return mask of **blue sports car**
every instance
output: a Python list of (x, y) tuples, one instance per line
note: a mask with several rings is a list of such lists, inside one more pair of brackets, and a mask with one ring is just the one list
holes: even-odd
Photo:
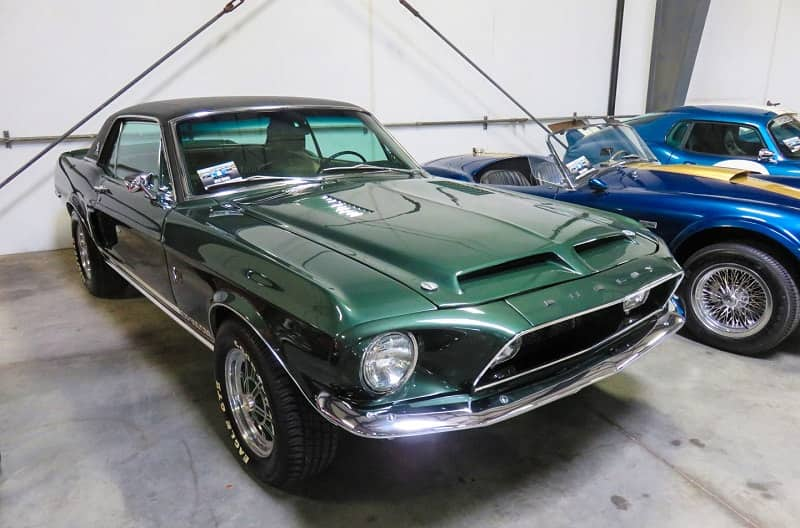
[(771, 107), (704, 105), (679, 107), (665, 112), (648, 114), (627, 121), (644, 139), (660, 162), (666, 164), (686, 163), (737, 168), (772, 176), (771, 180), (798, 185), (793, 179), (800, 176), (800, 116), (792, 112)]
[[(663, 238), (687, 273), (679, 291), (687, 311), (687, 329), (697, 340), (721, 349), (748, 355), (760, 355), (776, 347), (795, 330), (800, 320), (800, 190), (740, 170), (660, 163), (632, 127), (617, 124), (568, 129), (548, 137), (549, 156), (533, 155), (488, 154), (477, 152), (434, 160), (423, 166), (433, 175), (494, 186), (496, 192), (516, 191), (619, 213), (637, 219)], [(608, 251), (612, 241), (597, 240), (591, 251)], [(564, 206), (564, 215), (580, 215), (582, 211)], [(456, 205), (459, 186), (441, 190), (452, 194)]]

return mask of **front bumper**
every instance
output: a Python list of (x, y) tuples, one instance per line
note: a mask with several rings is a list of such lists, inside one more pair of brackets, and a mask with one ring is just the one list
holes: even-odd
[(493, 395), (452, 404), (432, 405), (401, 403), (378, 409), (359, 409), (324, 392), (316, 396), (315, 403), (319, 412), (336, 425), (358, 436), (373, 438), (391, 438), (420, 435), (488, 426), (514, 417), (575, 393), (585, 387), (619, 372), (683, 326), (684, 321), (683, 310), (674, 299), (669, 301), (667, 310), (658, 319), (650, 332), (623, 351), (582, 369), (569, 372), (566, 376), (554, 379), (543, 387), (539, 383), (535, 387), (523, 386)]

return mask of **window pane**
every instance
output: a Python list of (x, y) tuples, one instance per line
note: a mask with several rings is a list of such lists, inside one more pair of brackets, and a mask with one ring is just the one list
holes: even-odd
[(308, 108), (288, 110), (246, 111), (207, 115), (183, 121), (177, 125), (177, 135), (192, 194), (206, 193), (222, 185), (229, 185), (245, 181), (258, 182), (253, 176), (306, 177), (328, 174), (333, 170), (350, 167), (364, 162), (382, 167), (408, 169), (416, 165), (370, 115), (358, 111)]
[(668, 135), (666, 142), (670, 146), (678, 148), (682, 145), (684, 138), (689, 127), (689, 122), (681, 122), (675, 125)]
[(800, 158), (800, 120), (796, 114), (785, 114), (775, 119), (770, 123), (769, 128), (782, 154), (787, 157), (792, 158)]
[(364, 122), (355, 117), (347, 116), (316, 116), (308, 118), (308, 123), (314, 133), (323, 157), (329, 157), (347, 151), (355, 152), (359, 155), (349, 153), (339, 155), (336, 159), (372, 162), (387, 161), (387, 156), (375, 134), (365, 126)]
[(130, 121), (124, 123), (119, 139), (115, 159), (115, 175), (121, 179), (133, 174), (148, 173), (159, 176), (161, 172), (160, 167), (160, 159), (161, 139), (159, 125), (155, 123)]
[(748, 126), (730, 123), (708, 123), (698, 122), (693, 126), (685, 148), (691, 151), (722, 156), (745, 157), (756, 157), (759, 149), (764, 147), (757, 129)]

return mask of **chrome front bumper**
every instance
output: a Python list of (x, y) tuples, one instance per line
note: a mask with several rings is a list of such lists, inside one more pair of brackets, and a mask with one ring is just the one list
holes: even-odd
[(671, 299), (667, 311), (661, 316), (648, 334), (625, 350), (567, 377), (554, 380), (553, 384), (542, 388), (540, 383), (532, 393), (530, 387), (519, 387), (506, 392), (449, 405), (398, 404), (379, 409), (361, 410), (324, 392), (320, 393), (315, 400), (318, 411), (336, 425), (358, 436), (373, 438), (392, 438), (427, 434), (488, 426), (514, 417), (575, 393), (587, 386), (619, 372), (683, 326), (684, 320), (682, 309)]

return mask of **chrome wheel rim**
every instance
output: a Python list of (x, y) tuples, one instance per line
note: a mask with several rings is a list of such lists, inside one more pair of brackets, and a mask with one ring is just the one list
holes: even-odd
[(714, 333), (728, 337), (740, 339), (755, 335), (767, 325), (772, 315), (774, 306), (771, 292), (763, 278), (753, 270), (737, 264), (724, 264), (710, 267), (700, 274), (693, 284), (691, 301), (695, 312), (703, 325)]
[(88, 243), (85, 231), (83, 227), (79, 225), (77, 231), (77, 240), (78, 254), (81, 268), (87, 278), (91, 278), (92, 268), (89, 253)]
[(249, 356), (238, 344), (234, 342), (234, 348), (228, 351), (225, 362), (225, 377), (229, 408), (236, 424), (241, 437), (251, 451), (259, 457), (268, 457), (272, 452), (275, 441), (273, 418), (268, 397), (262, 380)]

